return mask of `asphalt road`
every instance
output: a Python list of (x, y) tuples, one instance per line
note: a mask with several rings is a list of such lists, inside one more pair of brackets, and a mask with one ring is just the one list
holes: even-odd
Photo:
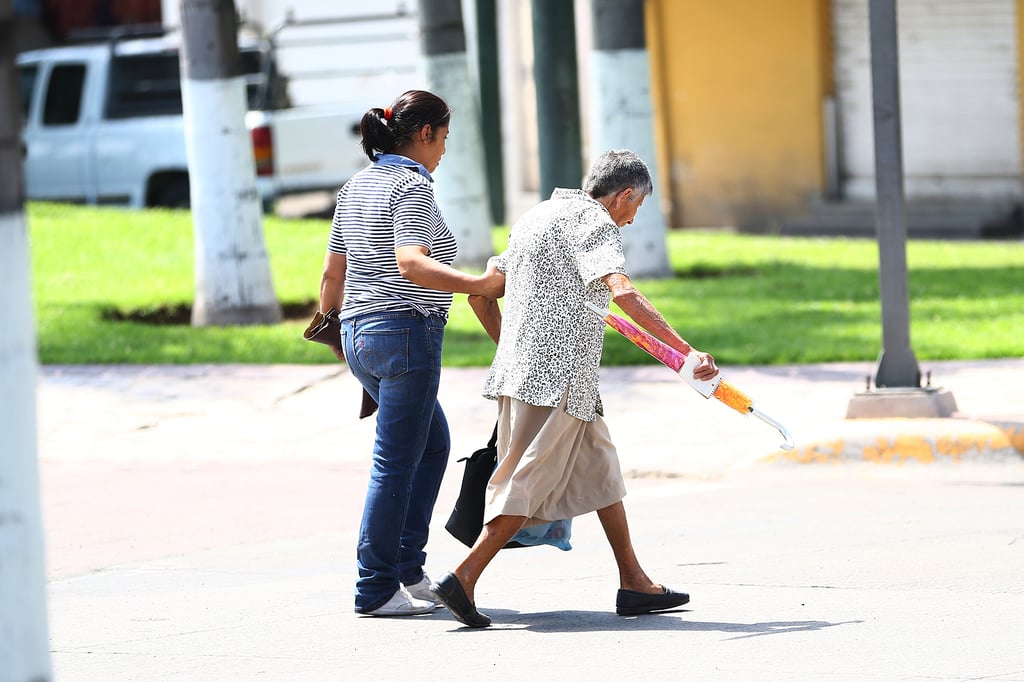
[[(58, 680), (290, 680), (523, 678), (789, 680), (1024, 680), (1024, 458), (1004, 440), (928, 460), (904, 439), (890, 442), (891, 459), (773, 460), (778, 438), (765, 424), (733, 414), (651, 368), (608, 372), (604, 382), (609, 424), (629, 476), (626, 503), (637, 553), (652, 578), (693, 596), (686, 608), (658, 615), (622, 619), (614, 614), (616, 570), (594, 514), (575, 520), (571, 552), (546, 547), (506, 550), (477, 585), (478, 605), (495, 623), (483, 631), (465, 630), (443, 610), (415, 618), (367, 618), (352, 613), (355, 540), (374, 420), (357, 421), (358, 391), (342, 368), (322, 367), (46, 368), (39, 390), (40, 468), (47, 540), (52, 654)], [(847, 451), (922, 425), (905, 419), (847, 424), (841, 416), (863, 366), (732, 369), (730, 379), (779, 413), (805, 452), (842, 432)], [(442, 397), (453, 428), (453, 455), (437, 508), (426, 570), (437, 577), (460, 561), (465, 549), (442, 530), (462, 473), (456, 458), (483, 445), (493, 419), (493, 405), (479, 398), (480, 370), (446, 371)], [(964, 418), (926, 421), (930, 439), (942, 444), (965, 428), (979, 433), (990, 424), (971, 416), (1022, 414), (1022, 361), (940, 364), (937, 377), (953, 388)]]

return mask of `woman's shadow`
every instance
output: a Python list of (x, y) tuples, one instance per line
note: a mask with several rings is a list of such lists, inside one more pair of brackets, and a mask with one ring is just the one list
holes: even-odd
[(495, 618), (495, 625), (506, 625), (535, 632), (554, 633), (580, 632), (643, 631), (686, 632), (718, 631), (737, 634), (727, 639), (742, 639), (752, 637), (800, 632), (816, 631), (841, 625), (863, 623), (859, 620), (831, 622), (821, 620), (775, 621), (748, 623), (709, 622), (688, 620), (680, 616), (691, 611), (687, 609), (678, 609), (640, 616), (624, 617), (604, 611), (564, 611), (525, 613), (499, 609), (487, 612)]

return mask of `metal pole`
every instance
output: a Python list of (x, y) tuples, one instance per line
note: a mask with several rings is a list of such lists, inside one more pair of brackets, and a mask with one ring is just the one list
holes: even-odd
[(540, 193), (542, 199), (547, 199), (555, 187), (580, 187), (583, 177), (581, 132), (573, 0), (532, 0), (532, 16), (534, 51), (534, 72), (536, 87), (538, 135), (540, 166)]
[(920, 387), (920, 372), (910, 342), (908, 277), (906, 259), (906, 231), (902, 157), (896, 0), (869, 0), (869, 15), (873, 101), (876, 186), (883, 344), (875, 380), (877, 387)]

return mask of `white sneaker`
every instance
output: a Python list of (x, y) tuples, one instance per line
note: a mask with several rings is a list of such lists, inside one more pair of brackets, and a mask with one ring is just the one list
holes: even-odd
[(413, 599), (430, 602), (437, 606), (441, 605), (434, 593), (430, 591), (431, 579), (424, 573), (420, 582), (412, 585), (407, 585), (403, 584), (403, 588)]
[(419, 600), (412, 597), (401, 587), (387, 602), (373, 611), (365, 612), (365, 615), (378, 616), (406, 616), (430, 613), (436, 608), (436, 604), (432, 601)]

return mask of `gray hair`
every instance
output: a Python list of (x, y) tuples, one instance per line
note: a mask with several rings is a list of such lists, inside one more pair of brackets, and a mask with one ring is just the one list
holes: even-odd
[(644, 198), (653, 192), (653, 182), (648, 167), (634, 152), (627, 150), (611, 150), (602, 154), (594, 161), (588, 174), (584, 181), (582, 189), (595, 199), (615, 194), (629, 188)]

